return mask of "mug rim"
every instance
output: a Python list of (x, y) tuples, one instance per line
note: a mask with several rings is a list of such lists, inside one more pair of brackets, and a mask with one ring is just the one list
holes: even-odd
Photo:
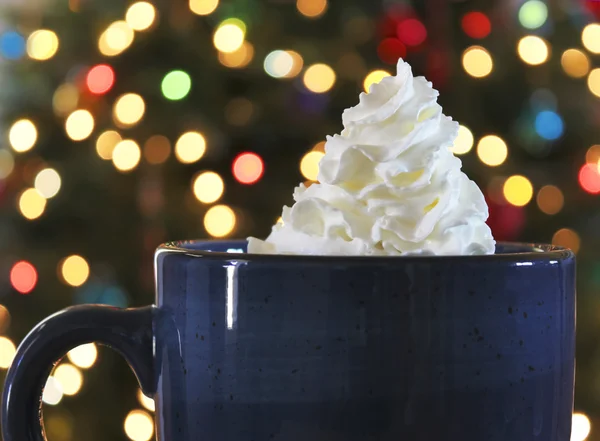
[(496, 245), (527, 249), (527, 251), (510, 252), (498, 254), (474, 255), (438, 255), (356, 256), (334, 255), (303, 255), (281, 254), (258, 254), (238, 252), (213, 251), (189, 247), (195, 244), (230, 244), (232, 248), (241, 247), (247, 244), (246, 240), (198, 239), (194, 240), (186, 240), (172, 241), (161, 244), (156, 251), (156, 255), (163, 254), (183, 254), (193, 257), (211, 258), (225, 260), (252, 261), (263, 262), (284, 261), (289, 262), (352, 263), (369, 263), (425, 261), (437, 262), (452, 261), (467, 261), (471, 262), (478, 261), (483, 263), (500, 262), (544, 262), (563, 261), (572, 259), (576, 256), (571, 249), (555, 245), (538, 243), (500, 241)]

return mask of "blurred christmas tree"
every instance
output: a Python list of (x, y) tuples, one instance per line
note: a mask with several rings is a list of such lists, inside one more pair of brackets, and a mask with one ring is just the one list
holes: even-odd
[[(325, 135), (340, 131), (342, 110), (356, 103), (358, 91), (389, 74), (399, 57), (405, 57), (419, 74), (425, 74), (440, 90), (445, 112), (463, 124), (454, 151), (463, 158), (466, 171), (484, 188), (491, 208), (491, 224), (498, 240), (554, 241), (580, 251), (577, 407), (596, 421), (600, 416), (600, 347), (597, 343), (600, 278), (600, 183), (598, 133), (600, 118), (600, 68), (593, 69), (600, 51), (600, 1), (592, 0), (554, 1), (409, 1), (245, 0), (159, 0), (126, 3), (115, 0), (28, 0), (5, 8), (0, 37), (3, 142), (0, 148), (0, 336), (0, 380), (14, 353), (14, 346), (37, 321), (69, 304), (91, 302), (134, 307), (152, 302), (152, 255), (156, 246), (167, 239), (266, 235), (298, 181), (315, 179)], [(45, 398), (46, 427), (52, 441), (150, 438), (152, 401), (140, 399), (133, 376), (117, 356), (103, 349), (96, 369), (97, 350), (92, 344), (70, 354), (48, 382)], [(585, 439), (587, 418), (578, 414), (576, 428)]]

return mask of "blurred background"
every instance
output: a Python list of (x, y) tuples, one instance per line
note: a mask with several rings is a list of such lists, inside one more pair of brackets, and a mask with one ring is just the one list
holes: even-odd
[[(399, 56), (409, 60), (416, 74), (426, 75), (440, 91), (444, 111), (462, 124), (453, 152), (462, 157), (465, 171), (484, 189), (491, 211), (490, 223), (497, 239), (551, 242), (572, 248), (579, 257), (578, 364), (573, 441), (600, 440), (600, 82), (600, 0), (395, 0), (145, 0), (2, 0), (0, 24), (0, 382), (4, 377), (18, 344), (32, 326), (51, 313), (75, 303), (102, 303), (121, 307), (146, 305), (153, 302), (153, 251), (162, 241), (185, 238), (266, 236), (298, 183), (315, 180), (326, 134), (340, 132), (342, 110), (357, 103), (359, 92), (393, 72)], [(46, 427), (50, 441), (151, 440), (154, 402), (141, 396), (133, 375), (116, 353), (88, 344), (69, 353), (50, 377), (44, 394)]]

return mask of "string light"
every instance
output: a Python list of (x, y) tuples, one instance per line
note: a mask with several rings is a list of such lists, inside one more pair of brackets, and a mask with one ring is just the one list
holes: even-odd
[(43, 213), (45, 209), (46, 205), (46, 199), (34, 188), (30, 188), (21, 193), (19, 198), (18, 205), (19, 209), (21, 213), (26, 219), (30, 220), (34, 220), (40, 217)]
[(488, 76), (493, 70), (493, 60), (489, 52), (484, 48), (480, 46), (471, 46), (464, 51), (462, 57), (462, 65), (467, 74), (475, 78), (483, 78)]
[(70, 139), (74, 141), (82, 141), (88, 138), (93, 132), (95, 124), (94, 118), (90, 112), (82, 108), (71, 113), (68, 117), (65, 123), (65, 130)]
[(122, 140), (121, 136), (118, 132), (111, 130), (103, 132), (97, 139), (96, 144), (96, 151), (99, 157), (104, 160), (111, 160), (115, 146)]
[(472, 38), (477, 39), (482, 39), (488, 36), (491, 32), (491, 23), (488, 17), (484, 13), (476, 11), (472, 11), (464, 15), (461, 22), (461, 26), (466, 35)]
[(318, 18), (322, 16), (327, 10), (328, 4), (327, 0), (296, 0), (296, 7), (299, 13), (304, 16), (308, 18)]
[(537, 29), (544, 25), (548, 17), (548, 9), (545, 3), (539, 0), (529, 0), (524, 3), (519, 10), (519, 15), (518, 13), (519, 21), (522, 26), (528, 29)]
[(11, 340), (6, 337), (0, 335), (0, 369), (8, 369), (11, 365), (14, 358), (16, 354), (16, 348), (14, 344)]
[(553, 235), (552, 242), (553, 246), (554, 245), (560, 246), (571, 249), (575, 253), (579, 252), (581, 242), (578, 234), (574, 230), (565, 228), (559, 230)]
[(61, 187), (61, 180), (60, 176), (57, 171), (51, 168), (47, 168), (42, 170), (37, 174), (35, 178), (34, 185), (35, 189), (40, 193), (40, 195), (47, 199), (54, 197), (59, 191)]
[(304, 84), (309, 91), (316, 93), (324, 93), (330, 90), (333, 86), (336, 80), (336, 76), (334, 70), (326, 64), (314, 64), (308, 68), (305, 72), (303, 80)]
[(312, 181), (316, 181), (318, 177), (319, 169), (319, 164), (324, 155), (324, 153), (317, 151), (309, 151), (302, 159), (300, 165), (300, 170), (303, 176), (307, 179)]
[(115, 56), (121, 53), (129, 47), (133, 43), (134, 37), (134, 31), (126, 21), (118, 21), (111, 24), (100, 36), (98, 44), (99, 50), (103, 56)]
[(147, 412), (140, 410), (132, 410), (127, 416), (124, 423), (124, 430), (128, 438), (134, 441), (149, 441), (152, 437), (154, 433), (154, 426), (152, 417)]
[(168, 100), (180, 100), (186, 97), (189, 93), (192, 85), (190, 76), (185, 72), (180, 70), (176, 70), (168, 73), (163, 79), (161, 86), (162, 93)]
[(83, 285), (88, 279), (90, 272), (89, 264), (87, 262), (82, 256), (76, 255), (71, 255), (64, 259), (59, 265), (60, 274), (65, 283), (71, 286), (77, 287)]
[(583, 190), (591, 194), (600, 194), (600, 170), (596, 164), (584, 164), (581, 168), (578, 175), (578, 179), (579, 183)]
[(113, 69), (109, 65), (101, 64), (91, 68), (86, 77), (86, 84), (89, 90), (92, 94), (101, 95), (107, 93), (113, 87), (115, 80), (115, 74)]
[(515, 206), (521, 207), (527, 205), (531, 200), (533, 196), (533, 187), (530, 181), (525, 176), (515, 175), (508, 178), (503, 185), (503, 194), (507, 202)]
[(570, 441), (585, 441), (589, 435), (591, 430), (591, 423), (589, 419), (586, 415), (582, 413), (577, 412), (572, 414), (572, 428)]
[(588, 56), (580, 50), (574, 49), (568, 49), (563, 54), (561, 58), (561, 64), (566, 74), (574, 78), (581, 78), (586, 76), (590, 69), (590, 61)]
[(451, 150), (455, 155), (463, 155), (469, 152), (472, 148), (474, 144), (474, 137), (471, 131), (466, 127), (460, 124), (458, 132), (458, 135)]
[(67, 356), (71, 363), (76, 366), (80, 368), (87, 369), (93, 366), (96, 362), (98, 353), (96, 345), (93, 343), (88, 343), (77, 347), (68, 352)]
[(138, 392), (137, 397), (138, 395), (138, 400), (143, 407), (152, 412), (156, 411), (155, 410), (155, 403), (154, 399), (148, 397), (143, 393), (141, 389)]
[(219, 0), (189, 0), (189, 7), (192, 12), (198, 15), (202, 16), (211, 14), (215, 11), (219, 4)]
[(546, 110), (541, 112), (536, 116), (535, 123), (535, 129), (539, 136), (547, 140), (556, 140), (562, 136), (564, 129), (564, 124), (562, 118), (555, 111)]
[(224, 66), (232, 68), (242, 68), (247, 66), (252, 60), (254, 56), (254, 48), (252, 44), (246, 41), (244, 41), (242, 45), (238, 50), (229, 53), (221, 52), (218, 53), (219, 60)]
[(597, 69), (592, 70), (589, 75), (588, 78), (588, 82), (587, 80), (589, 90), (596, 96), (600, 98), (600, 68), (595, 68)]
[(540, 37), (531, 35), (522, 38), (518, 44), (518, 53), (521, 59), (527, 64), (535, 66), (545, 63), (549, 57), (549, 47), (546, 41)]
[(480, 160), (485, 164), (489, 166), (498, 166), (505, 162), (508, 155), (508, 149), (506, 143), (499, 137), (495, 135), (489, 135), (482, 138), (479, 142), (477, 148), (477, 154)]
[(267, 74), (275, 78), (284, 78), (291, 72), (294, 66), (294, 60), (291, 54), (283, 50), (276, 50), (269, 53), (265, 59), (264, 64), (264, 69)]
[(113, 118), (116, 124), (122, 127), (130, 127), (138, 123), (143, 118), (145, 111), (145, 103), (143, 99), (139, 94), (129, 93), (119, 97), (115, 103), (113, 111)]
[(177, 141), (175, 147), (175, 156), (181, 163), (188, 164), (193, 163), (201, 159), (205, 152), (206, 148), (206, 142), (204, 136), (197, 132), (186, 132)]
[(149, 164), (157, 165), (165, 162), (169, 157), (171, 153), (171, 145), (169, 140), (164, 136), (160, 135), (156, 135), (149, 138), (144, 145), (144, 157)]
[(564, 196), (562, 192), (558, 187), (551, 185), (546, 185), (541, 188), (538, 193), (537, 198), (537, 203), (540, 210), (544, 213), (549, 215), (553, 215), (559, 213), (562, 209), (564, 205)]
[(30, 58), (42, 61), (52, 58), (57, 52), (59, 48), (59, 40), (57, 36), (53, 31), (41, 29), (34, 32), (30, 35), (27, 41), (27, 52)]
[(423, 23), (417, 19), (411, 18), (403, 21), (398, 24), (397, 29), (397, 33), (398, 37), (405, 45), (410, 46), (418, 46), (425, 42), (427, 35), (427, 30)]
[(139, 146), (134, 140), (122, 140), (115, 147), (112, 154), (112, 162), (116, 169), (122, 172), (128, 172), (134, 169), (139, 164), (141, 157), (141, 151)]
[(600, 24), (596, 23), (593, 23), (588, 25), (583, 29), (582, 34), (582, 42), (585, 48), (592, 53), (596, 54), (600, 54)]
[(196, 176), (192, 186), (194, 195), (198, 201), (208, 204), (213, 203), (220, 199), (224, 191), (224, 183), (221, 177), (217, 173), (211, 172), (203, 172)]
[(366, 93), (369, 93), (372, 85), (377, 84), (382, 80), (387, 77), (391, 76), (391, 74), (384, 70), (375, 70), (368, 74), (363, 82), (363, 87)]
[(51, 375), (47, 380), (43, 392), (42, 399), (45, 404), (51, 405), (55, 405), (59, 404), (63, 397), (63, 393), (61, 384)]
[(213, 38), (214, 47), (221, 52), (229, 53), (237, 51), (243, 44), (245, 37), (245, 29), (236, 22), (229, 22), (223, 23), (216, 29)]
[(36, 127), (32, 121), (27, 119), (23, 119), (14, 123), (9, 130), (9, 142), (14, 151), (20, 153), (28, 151), (36, 144), (38, 135)]
[(57, 115), (65, 115), (70, 113), (76, 109), (78, 104), (79, 96), (79, 90), (75, 85), (68, 83), (60, 86), (55, 92), (53, 96), (53, 106), (54, 110)]
[(125, 20), (132, 29), (136, 31), (144, 31), (149, 29), (155, 21), (156, 17), (156, 10), (152, 4), (144, 1), (133, 3), (127, 10)]
[(78, 393), (82, 386), (83, 382), (83, 376), (77, 367), (67, 363), (61, 363), (55, 370), (52, 376), (60, 383), (64, 395), (72, 396)]
[(233, 210), (229, 207), (225, 205), (218, 205), (210, 208), (206, 213), (204, 219), (204, 226), (206, 230), (211, 236), (219, 238), (229, 235), (234, 229), (236, 225), (236, 216)]
[(242, 184), (253, 184), (259, 181), (263, 175), (264, 171), (264, 162), (260, 156), (254, 153), (243, 153), (234, 158), (232, 169), (235, 179)]
[(20, 261), (15, 263), (11, 269), (9, 278), (12, 286), (15, 290), (22, 294), (29, 294), (35, 287), (38, 280), (38, 276), (36, 268), (30, 263), (26, 261)]

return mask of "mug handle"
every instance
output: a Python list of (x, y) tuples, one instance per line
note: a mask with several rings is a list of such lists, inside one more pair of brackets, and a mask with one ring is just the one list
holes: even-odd
[(70, 350), (80, 345), (93, 342), (108, 346), (114, 349), (124, 357), (134, 372), (144, 393), (149, 396), (154, 396), (156, 388), (153, 364), (153, 326), (155, 311), (154, 306), (131, 309), (119, 309), (107, 306), (95, 305), (83, 305), (68, 308), (49, 317), (40, 323), (28, 334), (20, 345), (7, 375), (0, 410), (3, 441), (46, 441), (42, 420), (41, 407), (42, 391), (54, 365)]

